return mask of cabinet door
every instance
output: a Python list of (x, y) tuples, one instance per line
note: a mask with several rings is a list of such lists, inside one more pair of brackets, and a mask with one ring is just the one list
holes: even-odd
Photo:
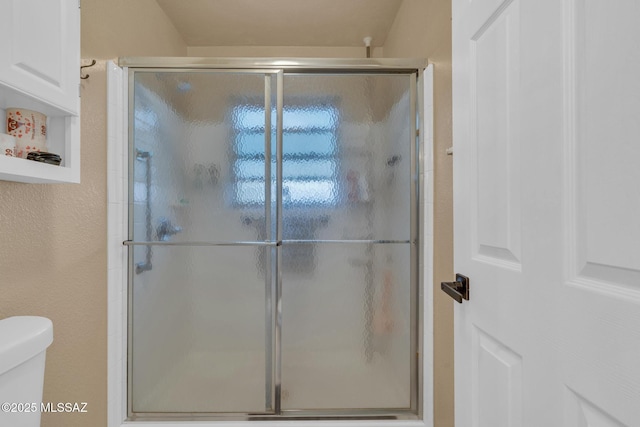
[(80, 13), (78, 0), (0, 0), (2, 11), (0, 18), (0, 81), (18, 90), (75, 115), (79, 113), (79, 83)]

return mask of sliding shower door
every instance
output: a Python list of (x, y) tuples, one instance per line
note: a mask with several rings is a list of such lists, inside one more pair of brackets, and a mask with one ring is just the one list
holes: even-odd
[(272, 249), (270, 188), (269, 151), (271, 133), (269, 121), (273, 102), (270, 87), (275, 84), (274, 73), (233, 72), (137, 72), (133, 78), (132, 127), (130, 154), (130, 238), (132, 242), (130, 273), (130, 409), (134, 413), (273, 413), (272, 302)]
[(411, 246), (413, 218), (411, 212), (413, 160), (412, 148), (415, 144), (415, 109), (411, 89), (416, 76), (379, 74), (302, 74), (285, 76), (282, 157), (282, 241), (280, 270), (282, 279), (282, 410), (407, 409), (411, 408), (412, 331), (415, 338), (412, 303), (416, 301), (412, 281)]
[(348, 416), (415, 417), (418, 412), (418, 247), (418, 201), (417, 74), (409, 71), (336, 71), (265, 69), (258, 70), (154, 69), (130, 69), (129, 229), (129, 282), (128, 403), (130, 418), (223, 417), (250, 418)]

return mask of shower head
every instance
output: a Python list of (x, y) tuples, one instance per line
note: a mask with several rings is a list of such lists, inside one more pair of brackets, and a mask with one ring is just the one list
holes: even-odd
[(192, 87), (191, 83), (185, 81), (181, 81), (177, 83), (177, 88), (176, 86), (177, 91), (181, 93), (185, 93), (190, 91)]
[(148, 151), (143, 151), (136, 149), (136, 159), (141, 160), (146, 159), (152, 156), (152, 154)]
[(363, 41), (365, 45), (366, 57), (366, 58), (370, 58), (371, 56), (371, 47), (372, 37), (370, 36), (366, 36), (368, 37), (364, 37)]
[(401, 156), (399, 155), (393, 155), (387, 159), (387, 166), (394, 166), (401, 161)]

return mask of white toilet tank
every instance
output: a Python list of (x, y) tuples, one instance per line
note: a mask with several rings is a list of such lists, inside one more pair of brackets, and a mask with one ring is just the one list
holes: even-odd
[[(0, 320), (0, 406), (0, 426), (23, 427), (40, 427), (40, 406), (42, 399), (46, 349), (53, 341), (53, 330), (52, 323), (48, 318), (32, 316), (17, 316)], [(26, 403), (32, 407), (26, 408)]]

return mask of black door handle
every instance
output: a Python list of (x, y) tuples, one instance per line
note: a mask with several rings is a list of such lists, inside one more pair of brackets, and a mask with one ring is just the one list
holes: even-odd
[(469, 300), (469, 278), (465, 276), (460, 274), (456, 274), (456, 282), (441, 282), (441, 289), (459, 303), (462, 303), (462, 299)]

